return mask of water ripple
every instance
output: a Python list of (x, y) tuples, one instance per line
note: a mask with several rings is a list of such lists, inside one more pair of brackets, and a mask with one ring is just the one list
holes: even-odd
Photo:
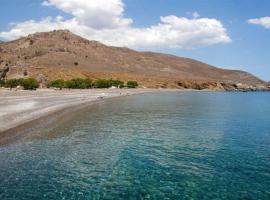
[(101, 103), (83, 111), (54, 129), (38, 135), (33, 134), (26, 138), (20, 143), (0, 147), (0, 200), (63, 199), (168, 199), (186, 200), (195, 199), (199, 200), (220, 199), (256, 199), (266, 200), (270, 199), (270, 117), (270, 95), (266, 93), (249, 93), (245, 94), (231, 93), (162, 93), (128, 97)]

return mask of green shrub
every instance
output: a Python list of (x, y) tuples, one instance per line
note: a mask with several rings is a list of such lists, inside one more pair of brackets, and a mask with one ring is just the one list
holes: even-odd
[(138, 87), (138, 83), (135, 81), (128, 81), (126, 86), (129, 88), (137, 88)]
[(111, 80), (111, 85), (118, 88), (123, 88), (124, 86), (124, 82), (119, 80)]
[[(100, 79), (93, 81), (91, 79), (85, 78), (86, 79), (80, 78), (76, 78), (74, 79), (73, 79), (65, 81), (61, 79), (49, 82), (48, 87), (60, 88), (60, 89), (64, 88), (75, 89), (80, 89), (99, 88), (109, 88), (113, 86), (116, 87), (122, 88), (125, 86), (123, 81), (118, 80), (114, 80), (110, 79), (109, 80), (105, 79)], [(138, 85), (139, 84), (135, 81), (130, 81), (127, 83), (127, 87), (132, 88), (136, 88)]]
[(4, 80), (0, 80), (0, 87), (4, 87), (5, 85), (5, 81)]
[(64, 88), (65, 84), (65, 81), (61, 79), (57, 79), (59, 80), (54, 80), (49, 82), (47, 86), (47, 87), (52, 88), (60, 88), (60, 89)]
[(66, 82), (65, 80), (64, 87), (67, 88), (72, 89), (76, 88), (76, 83), (75, 82), (71, 80), (67, 80)]
[(79, 78), (75, 78), (77, 79), (73, 79), (65, 82), (65, 86), (66, 88), (77, 89), (88, 89), (92, 87), (92, 80), (87, 78), (85, 79)]
[(28, 78), (26, 79), (22, 79), (20, 85), (23, 86), (24, 89), (27, 90), (34, 90), (38, 88), (39, 86), (38, 81), (33, 78)]
[(91, 88), (93, 84), (91, 79), (85, 78), (87, 79), (79, 78), (75, 78), (77, 79), (73, 79), (65, 81), (61, 79), (52, 81), (48, 84), (48, 87), (60, 88), (60, 89), (64, 88), (75, 89), (87, 89)]
[(5, 82), (4, 87), (9, 88), (16, 88), (18, 86), (22, 85), (22, 80), (24, 79), (10, 79)]
[(95, 80), (93, 84), (94, 87), (97, 88), (110, 88), (112, 85), (112, 81), (111, 80), (101, 79), (97, 79), (99, 80)]
[(37, 80), (33, 79), (35, 78), (30, 78), (24, 79), (20, 78), (22, 79), (10, 79), (3, 83), (2, 81), (2, 83), (4, 87), (9, 88), (16, 88), (17, 86), (21, 86), (26, 90), (33, 90), (37, 88), (38, 88), (39, 84), (38, 84)]

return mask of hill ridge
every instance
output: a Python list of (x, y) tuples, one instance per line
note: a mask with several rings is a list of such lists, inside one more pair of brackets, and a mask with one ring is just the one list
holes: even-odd
[(22, 75), (24, 71), (29, 71), (28, 75), (36, 76), (40, 73), (44, 74), (50, 79), (61, 78), (68, 79), (76, 76), (85, 77), (104, 77), (128, 79), (134, 78), (147, 86), (160, 87), (158, 86), (171, 87), (177, 86), (177, 82), (181, 81), (208, 82), (242, 83), (247, 84), (261, 84), (265, 82), (247, 72), (239, 70), (231, 70), (218, 68), (190, 58), (179, 57), (174, 55), (151, 52), (140, 52), (124, 47), (115, 47), (109, 46), (97, 41), (88, 40), (67, 30), (57, 30), (49, 32), (42, 32), (29, 35), (16, 40), (0, 44), (0, 64), (7, 63), (12, 67), (9, 77), (17, 77)]

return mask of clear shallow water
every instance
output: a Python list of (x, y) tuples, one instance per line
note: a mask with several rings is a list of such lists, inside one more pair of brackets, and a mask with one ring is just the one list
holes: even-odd
[(46, 132), (41, 136), (35, 135), (31, 136), (19, 143), (7, 145), (0, 147), (0, 199), (24, 200), (83, 199), (187, 199), (201, 200), (206, 199), (240, 199), (244, 200), (270, 199), (270, 93), (167, 93), (139, 95), (103, 102), (84, 110), (73, 118), (52, 131)]

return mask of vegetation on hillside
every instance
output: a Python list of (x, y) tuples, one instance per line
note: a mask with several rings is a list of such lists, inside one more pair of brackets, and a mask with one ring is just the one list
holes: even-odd
[(38, 88), (39, 86), (38, 81), (36, 79), (32, 78), (27, 78), (25, 79), (22, 78), (18, 79), (11, 79), (4, 81), (0, 81), (0, 87), (11, 88), (17, 88), (19, 86), (23, 87), (26, 90), (34, 90)]
[(0, 80), (0, 87), (4, 87), (5, 83), (5, 81), (4, 80)]
[(37, 80), (33, 78), (26, 78), (28, 79), (23, 79), (21, 83), (21, 86), (26, 90), (34, 90), (38, 88), (39, 86), (39, 84)]
[(130, 88), (137, 88), (138, 87), (138, 83), (135, 81), (128, 81), (127, 83), (127, 87)]
[[(100, 79), (94, 80), (94, 81), (88, 78), (82, 79), (84, 78), (74, 78), (76, 79), (67, 80), (59, 79), (50, 81), (47, 85), (48, 88), (57, 88), (61, 89), (65, 88), (72, 89), (80, 89), (101, 88), (109, 88), (113, 87), (118, 88), (137, 88), (139, 84), (135, 81), (129, 81), (125, 84), (124, 82), (119, 80), (105, 79)], [(26, 90), (33, 90), (38, 89), (39, 85), (37, 80), (33, 78), (27, 78), (25, 79), (22, 78), (18, 79), (9, 79), (5, 81), (3, 80), (0, 81), (0, 87), (10, 88), (16, 88), (19, 86), (23, 87)]]
[(47, 86), (49, 88), (60, 88), (61, 89), (65, 87), (65, 81), (61, 79), (57, 79), (59, 80), (54, 80), (48, 83)]
[(128, 81), (126, 85), (125, 84), (124, 82), (119, 80), (105, 79), (98, 79), (93, 81), (93, 80), (86, 78), (87, 79), (77, 78), (75, 79), (68, 80), (66, 81), (61, 79), (57, 80), (54, 80), (48, 83), (48, 87), (51, 88), (58, 88), (62, 89), (63, 88), (76, 89), (80, 89), (99, 88), (112, 88), (110, 87), (123, 88), (125, 87), (130, 88), (134, 88), (138, 87), (138, 83), (135, 81)]
[(124, 82), (118, 80), (114, 80), (110, 79), (111, 80), (101, 79), (97, 79), (99, 80), (95, 80), (93, 83), (93, 87), (96, 88), (108, 88), (112, 87), (123, 88), (125, 86), (124, 83)]
[(91, 79), (85, 78), (87, 79), (78, 78), (77, 79), (73, 79), (71, 80), (65, 81), (65, 87), (71, 89), (87, 89), (92, 88), (92, 86), (93, 84)]

